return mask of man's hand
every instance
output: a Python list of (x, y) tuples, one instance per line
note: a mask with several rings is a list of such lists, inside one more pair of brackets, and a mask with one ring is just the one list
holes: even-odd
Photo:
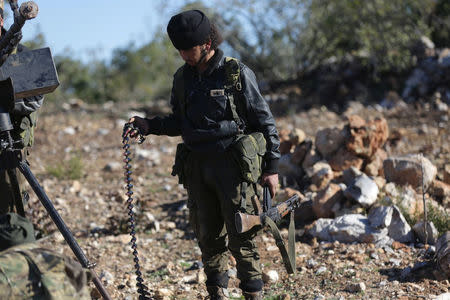
[(139, 133), (143, 135), (148, 135), (150, 130), (148, 123), (145, 118), (137, 117), (139, 116), (135, 116), (131, 118), (130, 118), (128, 122), (133, 124), (138, 130), (130, 128), (124, 133), (124, 135), (128, 135), (133, 138), (138, 137)]
[(266, 185), (270, 188), (269, 189), (272, 199), (274, 197), (277, 191), (279, 182), (278, 175), (279, 174), (274, 174), (264, 173), (261, 178), (261, 183), (263, 186)]

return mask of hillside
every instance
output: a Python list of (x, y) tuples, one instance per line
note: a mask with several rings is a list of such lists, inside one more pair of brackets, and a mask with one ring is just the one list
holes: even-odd
[[(97, 263), (96, 270), (114, 299), (137, 299), (135, 278), (127, 226), (127, 213), (125, 201), (121, 140), (122, 126), (133, 111), (153, 111), (135, 104), (122, 104), (114, 106), (108, 103), (97, 107), (74, 101), (59, 107), (49, 105), (41, 110), (34, 147), (30, 157), (31, 169), (91, 260)], [(258, 240), (260, 246), (264, 271), (275, 270), (279, 276), (278, 280), (265, 284), (265, 298), (270, 299), (428, 299), (449, 291), (449, 281), (435, 276), (432, 265), (427, 263), (430, 253), (423, 246), (398, 244), (389, 248), (378, 248), (373, 244), (346, 244), (338, 242), (321, 242), (304, 234), (306, 228), (297, 226), (297, 274), (288, 276), (282, 266), (281, 257), (269, 232), (263, 232)], [(201, 268), (196, 268), (200, 259), (200, 251), (187, 221), (186, 193), (174, 177), (170, 175), (176, 146), (180, 138), (149, 136), (143, 145), (133, 145), (132, 151), (135, 155), (132, 165), (134, 169), (138, 246), (145, 281), (153, 296), (163, 299), (203, 299), (207, 294), (202, 282), (205, 278)], [(388, 109), (381, 106), (364, 107), (353, 102), (345, 113), (339, 115), (324, 108), (317, 108), (277, 118), (279, 129), (301, 128), (309, 138), (313, 139), (319, 129), (343, 125), (346, 114), (356, 114), (365, 119), (380, 116), (386, 118), (390, 131), (389, 139), (384, 147), (388, 155), (413, 154), (423, 153), (438, 169), (437, 177), (442, 179), (445, 165), (450, 162), (450, 141), (449, 110), (432, 104), (419, 105), (403, 104)], [(32, 191), (28, 211), (42, 236), (39, 243), (72, 256), (70, 250), (50, 220)], [(239, 297), (238, 280), (232, 276), (230, 291), (232, 296)], [(233, 259), (229, 266), (233, 271)]]

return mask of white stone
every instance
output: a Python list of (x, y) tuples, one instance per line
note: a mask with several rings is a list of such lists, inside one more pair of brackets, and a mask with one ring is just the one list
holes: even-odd
[(377, 199), (379, 191), (378, 187), (374, 181), (365, 175), (360, 175), (362, 176), (357, 177), (353, 183), (347, 187), (347, 188), (344, 192), (344, 194), (347, 198), (352, 199), (359, 203), (362, 206), (366, 208), (371, 206)]
[(265, 283), (276, 283), (279, 279), (279, 275), (277, 271), (275, 270), (271, 270), (267, 271), (264, 271), (262, 275), (262, 278)]
[(389, 237), (390, 237), (396, 241), (404, 243), (409, 243), (414, 241), (413, 231), (403, 215), (397, 206), (393, 206), (392, 219), (390, 224), (388, 228), (388, 233)]
[(377, 228), (386, 228), (391, 224), (393, 211), (393, 207), (391, 206), (376, 206), (378, 207), (374, 207), (370, 210), (368, 215), (369, 221), (372, 227)]
[[(428, 223), (427, 221), (427, 231), (426, 229), (427, 235), (427, 240), (426, 242), (429, 244), (435, 244), (437, 240), (438, 236), (438, 231), (433, 223), (434, 222), (429, 221)], [(413, 230), (414, 232), (416, 237), (418, 238), (420, 242), (425, 243), (425, 238), (424, 222), (420, 221), (413, 226)]]

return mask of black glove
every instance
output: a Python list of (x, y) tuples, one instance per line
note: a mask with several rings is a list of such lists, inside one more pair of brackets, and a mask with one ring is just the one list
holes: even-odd
[(130, 119), (128, 123), (133, 125), (132, 126), (128, 126), (124, 131), (124, 136), (128, 135), (133, 138), (139, 136), (137, 135), (141, 135), (143, 136), (148, 135), (150, 130), (149, 125), (146, 119), (136, 116), (135, 116)]

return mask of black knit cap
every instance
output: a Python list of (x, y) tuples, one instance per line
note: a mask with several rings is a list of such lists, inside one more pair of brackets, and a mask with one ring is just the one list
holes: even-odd
[(171, 18), (167, 27), (168, 34), (175, 48), (179, 50), (186, 50), (198, 45), (204, 44), (208, 39), (210, 32), (210, 22), (203, 12), (199, 10), (189, 10), (176, 15)]

